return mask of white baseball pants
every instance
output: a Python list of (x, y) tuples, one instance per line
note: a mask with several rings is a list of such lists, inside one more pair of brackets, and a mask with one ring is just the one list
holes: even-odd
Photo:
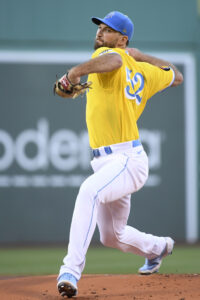
[(71, 225), (68, 249), (68, 253), (63, 260), (64, 265), (61, 266), (59, 276), (64, 273), (71, 273), (79, 280), (85, 264), (85, 256), (95, 230), (96, 225), (98, 225), (101, 242), (106, 246), (119, 249), (124, 252), (129, 252), (146, 257), (150, 259), (160, 255), (166, 244), (165, 238), (155, 236), (141, 232), (127, 224), (130, 211), (130, 202), (131, 194), (139, 190), (144, 184), (148, 177), (148, 158), (142, 146), (133, 147), (129, 146), (127, 149), (119, 150), (111, 154), (94, 158), (91, 163), (94, 173), (84, 181), (80, 188), (76, 201)]

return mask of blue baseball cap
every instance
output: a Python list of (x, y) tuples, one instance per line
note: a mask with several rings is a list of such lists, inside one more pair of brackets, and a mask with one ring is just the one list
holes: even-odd
[(93, 17), (91, 18), (92, 22), (98, 25), (102, 23), (106, 24), (108, 26), (124, 35), (128, 36), (128, 40), (131, 40), (132, 36), (133, 36), (134, 26), (131, 20), (128, 16), (121, 13), (117, 11), (113, 11), (106, 15), (103, 19), (95, 17)]

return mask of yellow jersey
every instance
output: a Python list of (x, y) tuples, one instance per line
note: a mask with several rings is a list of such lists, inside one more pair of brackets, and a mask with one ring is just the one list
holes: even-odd
[(122, 60), (122, 66), (115, 71), (104, 73), (97, 73), (89, 74), (88, 80), (93, 82), (92, 87), (87, 93), (86, 117), (86, 121), (88, 129), (90, 145), (93, 149), (118, 143), (121, 143), (138, 139), (139, 137), (137, 122), (144, 109), (148, 99), (158, 92), (168, 87), (173, 83), (174, 77), (174, 71), (170, 68), (160, 68), (147, 63), (135, 61), (128, 53), (125, 49), (101, 47), (93, 53), (92, 58), (109, 53), (116, 53), (120, 55)]

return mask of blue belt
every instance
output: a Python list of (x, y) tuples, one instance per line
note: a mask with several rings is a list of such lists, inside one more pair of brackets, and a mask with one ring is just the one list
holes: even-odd
[[(104, 154), (103, 155), (107, 155), (112, 154), (114, 149), (111, 149), (116, 147), (115, 146), (114, 144), (113, 147), (112, 146), (108, 146), (102, 147), (102, 150), (104, 150)], [(101, 155), (100, 149), (93, 149), (92, 152), (94, 157), (98, 157), (102, 155), (102, 153)], [(138, 140), (133, 140), (131, 144), (131, 147), (135, 147), (140, 146), (142, 145), (140, 141)], [(121, 148), (120, 147), (118, 143), (119, 148), (117, 149)], [(122, 144), (123, 146), (123, 143)], [(122, 148), (123, 150), (123, 147)]]

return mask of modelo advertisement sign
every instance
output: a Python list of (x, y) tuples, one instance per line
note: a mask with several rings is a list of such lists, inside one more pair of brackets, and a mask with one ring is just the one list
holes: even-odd
[[(0, 235), (0, 243), (35, 243), (62, 242), (67, 241), (74, 204), (79, 186), (92, 172), (90, 165), (92, 157), (85, 122), (85, 109), (86, 101), (85, 96), (74, 99), (63, 99), (53, 95), (53, 82), (67, 71), (71, 66), (80, 61), (80, 55), (65, 54), (66, 63), (61, 64), (56, 55), (49, 56), (41, 55), (35, 59), (29, 54), (28, 59), (20, 58), (19, 53), (1, 61), (0, 76), (1, 80), (0, 141), (0, 226), (3, 230)], [(160, 235), (170, 235), (176, 239), (181, 240), (187, 239), (186, 196), (185, 184), (186, 176), (185, 149), (184, 86), (171, 88), (153, 97), (148, 103), (143, 115), (139, 121), (140, 137), (149, 158), (150, 176), (144, 188), (132, 196), (132, 206), (129, 223), (140, 230)], [(179, 64), (179, 68), (184, 72), (184, 65)], [(93, 240), (99, 240), (96, 232)]]

